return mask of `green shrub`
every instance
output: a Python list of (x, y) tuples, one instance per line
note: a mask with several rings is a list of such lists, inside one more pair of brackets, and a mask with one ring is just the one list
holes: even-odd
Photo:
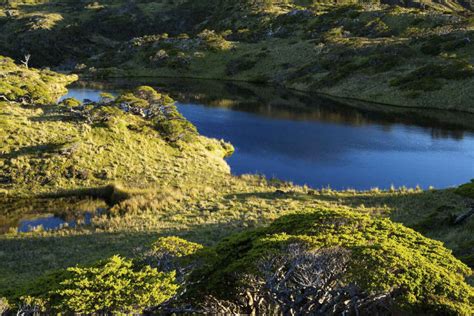
[(128, 260), (118, 256), (114, 256), (109, 259), (93, 267), (76, 267), (67, 269), (73, 275), (61, 283), (62, 288), (57, 293), (60, 297), (59, 310), (84, 314), (99, 313), (120, 313), (141, 312), (147, 307), (159, 305), (173, 296), (177, 290), (177, 286), (174, 281), (174, 272), (164, 273), (148, 266), (143, 267), (139, 270)]
[(173, 271), (175, 274), (175, 280), (177, 284), (184, 285), (186, 279), (190, 272), (194, 270), (199, 263), (198, 256), (193, 256), (199, 251), (203, 249), (203, 246), (199, 244), (187, 241), (178, 237), (173, 236), (169, 237), (162, 237), (152, 244), (151, 249), (139, 253), (139, 255), (136, 259), (137, 264), (154, 267), (164, 272), (169, 272)]
[(102, 92), (101, 94), (100, 92), (100, 102), (103, 103), (107, 103), (111, 102), (115, 99), (114, 95), (113, 95), (109, 93)]
[(62, 100), (60, 104), (71, 108), (76, 107), (82, 104), (81, 103), (79, 100), (78, 100), (74, 98), (67, 98), (63, 100)]
[(155, 241), (152, 246), (152, 250), (156, 253), (165, 253), (177, 257), (189, 256), (195, 253), (199, 250), (203, 248), (203, 246), (199, 244), (185, 240), (181, 238), (174, 236), (168, 237), (162, 237)]
[(224, 36), (228, 34), (224, 33), (225, 34), (219, 34), (212, 30), (205, 29), (197, 35), (206, 45), (208, 49), (215, 51), (219, 51), (228, 50), (232, 48), (233, 44), (225, 39)]
[(126, 103), (129, 105), (139, 107), (144, 109), (149, 108), (151, 103), (157, 102), (162, 104), (164, 100), (161, 94), (151, 87), (147, 86), (139, 86), (132, 91), (127, 93), (125, 93), (119, 96), (116, 101), (118, 104), (122, 103)]
[(326, 249), (338, 247), (348, 250), (351, 255), (347, 272), (344, 276), (346, 284), (356, 284), (364, 294), (390, 294), (395, 305), (407, 312), (413, 313), (453, 315), (470, 315), (474, 293), (473, 289), (466, 283), (465, 278), (471, 274), (470, 269), (452, 255), (440, 242), (431, 240), (412, 230), (389, 220), (372, 218), (368, 215), (353, 213), (343, 210), (320, 209), (320, 210), (300, 212), (281, 217), (268, 227), (240, 234), (227, 238), (213, 249), (215, 255), (210, 257), (208, 265), (195, 273), (195, 277), (207, 280), (195, 288), (197, 295), (208, 294), (224, 299), (234, 299), (247, 285), (241, 275), (258, 274), (257, 264), (264, 258), (278, 254), (290, 244), (305, 243), (311, 249)]

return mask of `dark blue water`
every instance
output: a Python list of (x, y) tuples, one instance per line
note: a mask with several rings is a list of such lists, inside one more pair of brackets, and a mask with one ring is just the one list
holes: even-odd
[(179, 109), (189, 120), (196, 124), (203, 135), (229, 140), (236, 148), (236, 153), (227, 160), (235, 174), (249, 173), (258, 173), (316, 187), (327, 186), (334, 188), (352, 188), (365, 189), (377, 186), (381, 187), (398, 186), (426, 186), (446, 187), (466, 182), (474, 176), (474, 136), (463, 140), (447, 139), (434, 139), (422, 129), (397, 125), (393, 126), (388, 130), (381, 126), (374, 125), (358, 127), (321, 122), (313, 122), (275, 119), (219, 108), (211, 108), (193, 104), (180, 104)]
[[(227, 160), (234, 174), (256, 173), (314, 187), (369, 189), (374, 187), (387, 188), (391, 186), (424, 187), (433, 186), (439, 188), (455, 186), (474, 178), (474, 134), (466, 127), (452, 126), (458, 119), (450, 112), (450, 122), (440, 125), (445, 115), (441, 113), (436, 119), (413, 115), (367, 113), (334, 105), (320, 101), (314, 106), (312, 98), (302, 99), (284, 95), (287, 106), (274, 106), (271, 93), (265, 97), (259, 96), (242, 105), (242, 98), (233, 89), (233, 94), (226, 94), (224, 103), (211, 98), (205, 98), (199, 90), (182, 92), (179, 87), (169, 89), (171, 96), (180, 101), (176, 104), (185, 117), (197, 126), (201, 134), (231, 142), (236, 149), (234, 155)], [(100, 90), (79, 88), (70, 90), (68, 97), (97, 100)], [(459, 121), (466, 119), (466, 114), (459, 114)], [(298, 101), (298, 107), (291, 106)], [(153, 86), (160, 88), (159, 83)]]

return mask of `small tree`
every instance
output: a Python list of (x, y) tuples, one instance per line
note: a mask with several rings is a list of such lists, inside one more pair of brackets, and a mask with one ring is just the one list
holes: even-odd
[(283, 315), (303, 315), (308, 314), (317, 315), (340, 314), (357, 314), (370, 311), (378, 314), (377, 305), (387, 297), (389, 293), (373, 296), (369, 296), (362, 292), (356, 285), (347, 283), (346, 276), (349, 268), (350, 252), (342, 248), (335, 248), (321, 249), (314, 251), (309, 250), (304, 244), (296, 243), (288, 246), (282, 255), (272, 256), (263, 260), (260, 265), (260, 271), (264, 281), (264, 290)]

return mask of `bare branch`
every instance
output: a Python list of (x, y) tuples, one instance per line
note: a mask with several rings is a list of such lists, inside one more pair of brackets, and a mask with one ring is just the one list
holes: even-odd
[(21, 61), (20, 61), (23, 65), (24, 67), (28, 69), (29, 67), (29, 62), (31, 58), (31, 55), (30, 54), (26, 54), (25, 56), (24, 54), (24, 59)]

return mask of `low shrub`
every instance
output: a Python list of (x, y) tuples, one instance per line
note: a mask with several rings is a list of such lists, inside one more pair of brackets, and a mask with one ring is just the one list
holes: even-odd
[(210, 256), (204, 268), (195, 272), (195, 278), (207, 280), (196, 285), (193, 293), (199, 297), (209, 295), (221, 300), (235, 302), (247, 291), (252, 292), (252, 287), (258, 283), (249, 283), (249, 276), (254, 279), (262, 277), (259, 266), (263, 259), (270, 257), (285, 256), (289, 245), (297, 243), (305, 245), (309, 251), (319, 252), (328, 249), (344, 249), (349, 255), (347, 269), (341, 276), (342, 286), (357, 285), (357, 291), (367, 297), (374, 295), (381, 295), (389, 299), (388, 308), (400, 309), (409, 313), (456, 315), (470, 315), (474, 293), (473, 289), (466, 283), (465, 278), (471, 274), (470, 269), (458, 260), (439, 242), (431, 240), (410, 229), (386, 219), (378, 219), (362, 214), (358, 214), (340, 210), (321, 209), (312, 211), (303, 211), (281, 217), (268, 227), (247, 232), (227, 238), (213, 248), (214, 256)]
[(56, 306), (57, 310), (84, 314), (101, 313), (122, 313), (141, 312), (148, 307), (160, 304), (173, 296), (178, 288), (174, 281), (174, 272), (164, 273), (148, 266), (137, 269), (130, 260), (118, 256), (114, 256), (92, 267), (76, 267), (67, 269), (71, 273), (71, 277), (61, 282), (61, 289), (57, 291), (60, 303)]
[(78, 106), (81, 105), (81, 102), (78, 100), (74, 98), (66, 98), (60, 102), (60, 105), (63, 105), (70, 108), (73, 108)]

